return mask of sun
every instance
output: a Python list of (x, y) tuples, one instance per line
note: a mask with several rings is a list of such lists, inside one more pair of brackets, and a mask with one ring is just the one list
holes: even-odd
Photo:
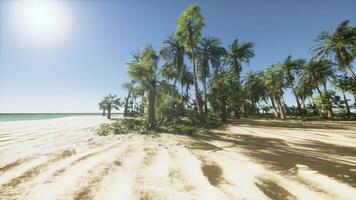
[(46, 45), (51, 44), (62, 41), (68, 36), (71, 31), (72, 27), (72, 19), (70, 15), (71, 13), (68, 6), (65, 1), (45, 0), (21, 0), (19, 1), (15, 1), (12, 8), (13, 24), (17, 34), (23, 39), (34, 44), (41, 45), (45, 44)]

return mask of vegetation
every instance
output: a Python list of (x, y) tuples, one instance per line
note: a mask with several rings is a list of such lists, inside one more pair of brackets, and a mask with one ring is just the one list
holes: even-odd
[[(130, 81), (122, 85), (129, 92), (123, 103), (119, 104), (115, 96), (107, 96), (99, 105), (104, 114), (108, 111), (108, 119), (112, 109), (124, 104), (124, 116), (145, 116), (145, 121), (123, 120), (119, 124), (103, 125), (101, 129), (102, 134), (112, 131), (116, 133), (121, 133), (128, 129), (136, 131), (149, 130), (164, 130), (170, 132), (191, 134), (200, 129), (225, 122), (230, 118), (251, 117), (272, 117), (282, 119), (355, 119), (356, 77), (352, 67), (356, 54), (356, 27), (349, 26), (349, 21), (344, 21), (334, 30), (330, 32), (323, 32), (317, 37), (316, 44), (311, 50), (311, 59), (294, 58), (290, 55), (280, 62), (275, 63), (261, 71), (250, 71), (244, 77), (242, 73), (244, 64), (248, 64), (255, 55), (253, 42), (242, 42), (236, 38), (225, 50), (219, 38), (210, 36), (202, 36), (202, 30), (205, 25), (205, 20), (201, 14), (199, 5), (193, 4), (182, 12), (178, 19), (176, 31), (164, 40), (162, 49), (157, 53), (151, 45), (147, 45), (141, 50), (133, 53), (133, 60), (127, 63)], [(295, 99), (296, 105), (287, 105), (283, 95), (290, 90)], [(191, 86), (195, 87), (191, 94)]]

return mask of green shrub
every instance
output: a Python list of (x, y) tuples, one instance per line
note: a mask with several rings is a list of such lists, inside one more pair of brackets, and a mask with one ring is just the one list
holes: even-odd
[(112, 128), (110, 124), (101, 124), (98, 130), (97, 131), (98, 135), (102, 136), (106, 136), (110, 134), (112, 132)]
[(179, 124), (172, 124), (168, 127), (168, 131), (172, 133), (186, 135), (190, 135), (190, 136), (194, 134), (197, 130), (198, 129), (194, 126), (192, 126), (181, 124), (183, 125)]
[(146, 130), (146, 128), (143, 120), (135, 119), (123, 119), (121, 120), (120, 120), (110, 124), (102, 124), (98, 130), (97, 133), (100, 135), (105, 136), (109, 134), (122, 134), (135, 132), (140, 133), (144, 133)]

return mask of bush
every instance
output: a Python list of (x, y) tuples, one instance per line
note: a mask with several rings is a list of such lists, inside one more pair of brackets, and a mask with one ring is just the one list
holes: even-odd
[(110, 124), (101, 124), (97, 132), (98, 134), (98, 135), (102, 136), (106, 136), (110, 134), (112, 132), (112, 128)]
[(109, 134), (122, 134), (135, 132), (140, 133), (142, 133), (146, 131), (146, 128), (143, 121), (138, 119), (123, 119), (110, 124), (102, 124), (98, 130), (97, 133), (102, 136), (105, 136)]
[(194, 126), (175, 124), (170, 124), (172, 125), (168, 126), (168, 131), (172, 133), (178, 134), (189, 135), (191, 136), (192, 135), (197, 131), (197, 128)]

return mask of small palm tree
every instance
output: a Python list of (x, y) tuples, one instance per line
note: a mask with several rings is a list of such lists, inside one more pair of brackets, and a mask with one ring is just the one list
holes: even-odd
[(104, 99), (100, 102), (99, 102), (98, 106), (99, 104), (99, 109), (102, 110), (102, 116), (105, 116), (106, 114), (106, 108), (105, 99)]
[(119, 98), (115, 95), (109, 94), (108, 96), (104, 97), (104, 103), (107, 110), (107, 118), (110, 119), (111, 119), (112, 110), (115, 109), (119, 109), (120, 105), (121, 107), (121, 102), (120, 98)]

